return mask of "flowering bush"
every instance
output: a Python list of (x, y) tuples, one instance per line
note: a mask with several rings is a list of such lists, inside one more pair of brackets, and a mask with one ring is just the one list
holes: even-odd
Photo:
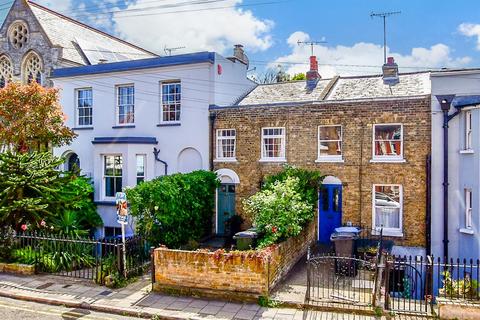
[(300, 179), (296, 177), (287, 177), (282, 181), (277, 181), (271, 184), (263, 190), (252, 196), (244, 201), (244, 210), (252, 219), (254, 225), (261, 234), (258, 245), (260, 249), (282, 241), (288, 238), (299, 235), (303, 228), (314, 216), (314, 206), (304, 199), (299, 191)]

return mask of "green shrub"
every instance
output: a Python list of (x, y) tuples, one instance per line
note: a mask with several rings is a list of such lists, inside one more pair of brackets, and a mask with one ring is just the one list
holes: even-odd
[(254, 226), (259, 230), (261, 237), (258, 242), (258, 247), (261, 248), (280, 242), (288, 238), (299, 235), (303, 228), (314, 216), (314, 206), (301, 197), (299, 190), (301, 186), (299, 177), (286, 177), (284, 180), (275, 182), (266, 186), (265, 189), (257, 193), (244, 201), (244, 210), (252, 219)]
[(316, 206), (318, 199), (318, 192), (319, 184), (323, 176), (317, 171), (307, 170), (286, 164), (282, 171), (276, 174), (265, 177), (263, 185), (263, 189), (267, 189), (271, 187), (275, 182), (280, 181), (285, 181), (289, 177), (294, 177), (298, 178), (297, 190), (300, 195), (302, 199), (306, 201), (313, 206)]
[(5, 226), (7, 227), (0, 227), (0, 262), (9, 262), (12, 258), (12, 252), (14, 248), (15, 243), (14, 238), (14, 231), (11, 227)]
[(133, 188), (127, 190), (127, 197), (129, 201), (131, 215), (136, 218), (137, 233), (146, 237), (148, 241), (154, 245), (165, 245), (176, 249), (192, 240), (197, 241), (211, 229), (215, 200), (215, 191), (219, 183), (215, 173), (206, 171), (196, 171), (188, 174), (176, 174), (165, 176), (140, 184)]

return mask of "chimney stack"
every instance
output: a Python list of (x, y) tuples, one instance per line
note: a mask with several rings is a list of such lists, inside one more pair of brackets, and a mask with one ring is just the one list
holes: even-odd
[(306, 85), (308, 90), (312, 90), (316, 87), (318, 82), (321, 78), (321, 77), (318, 71), (318, 64), (317, 57), (315, 56), (310, 56), (310, 69), (306, 74), (307, 83)]
[(234, 46), (233, 59), (237, 60), (247, 65), (247, 69), (249, 65), (249, 60), (246, 54), (245, 53), (243, 45), (239, 44), (235, 45)]
[(398, 66), (395, 62), (393, 57), (388, 57), (387, 59), (387, 63), (383, 65), (382, 69), (383, 77), (383, 81), (385, 85), (389, 85), (392, 86), (398, 84), (399, 82)]

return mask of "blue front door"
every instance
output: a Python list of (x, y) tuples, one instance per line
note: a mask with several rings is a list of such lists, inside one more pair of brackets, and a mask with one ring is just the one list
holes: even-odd
[(235, 184), (221, 184), (218, 190), (217, 216), (217, 235), (225, 235), (228, 230), (226, 230), (226, 225), (228, 221), (231, 217), (235, 215)]
[(342, 185), (322, 185), (319, 194), (319, 202), (318, 206), (319, 210), (318, 235), (318, 241), (325, 244), (330, 243), (330, 237), (334, 230), (336, 228), (340, 227), (342, 223)]

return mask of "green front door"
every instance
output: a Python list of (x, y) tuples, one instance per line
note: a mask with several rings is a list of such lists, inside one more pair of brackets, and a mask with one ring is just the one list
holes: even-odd
[(217, 216), (217, 235), (225, 235), (229, 232), (226, 229), (226, 223), (228, 219), (235, 215), (235, 184), (221, 184), (218, 190)]

